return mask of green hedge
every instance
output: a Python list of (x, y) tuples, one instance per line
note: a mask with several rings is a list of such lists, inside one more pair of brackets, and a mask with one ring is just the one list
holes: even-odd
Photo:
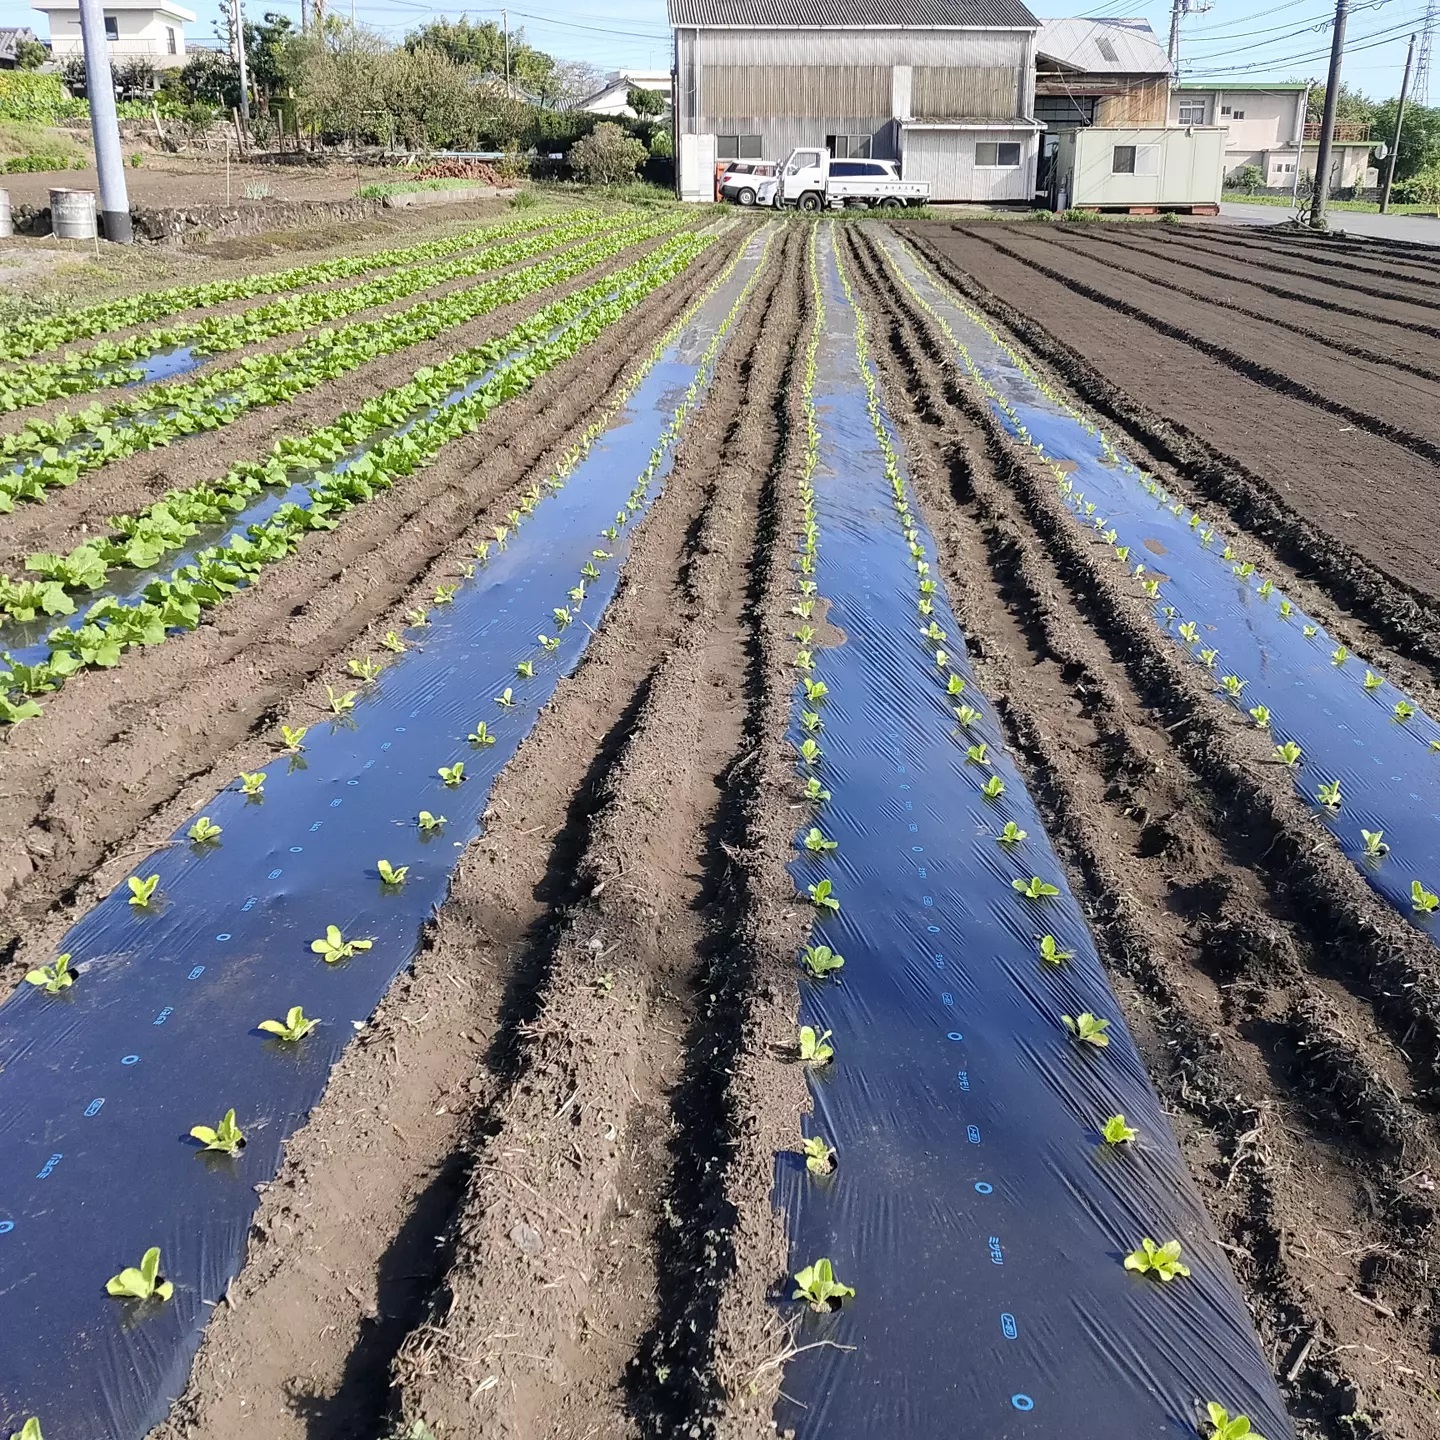
[(88, 115), (87, 102), (69, 96), (57, 75), (18, 71), (0, 71), (0, 120), (47, 123)]
[(70, 169), (82, 170), (86, 168), (86, 159), (81, 156), (71, 157), (64, 154), (27, 154), (0, 163), (0, 173), (10, 174), (55, 171), (64, 171)]

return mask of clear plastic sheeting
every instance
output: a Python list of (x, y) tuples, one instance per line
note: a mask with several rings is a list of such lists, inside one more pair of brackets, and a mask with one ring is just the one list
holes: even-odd
[[(812, 819), (837, 850), (793, 864), (799, 890), (827, 877), (841, 910), (817, 921), (812, 939), (845, 955), (837, 980), (802, 980), (802, 1023), (832, 1032), (833, 1063), (810, 1070), (815, 1109), (805, 1128), (836, 1146), (839, 1168), (817, 1179), (795, 1152), (779, 1157), (777, 1189), (790, 1223), (792, 1273), (823, 1255), (856, 1295), (828, 1314), (802, 1313), (775, 1420), (804, 1440), (1082, 1440), (1196, 1437), (1207, 1401), (1244, 1415), (1270, 1440), (1293, 1434), (1222, 1251), (1111, 991), (1083, 916), (974, 675), (934, 566), (933, 615), (917, 619), (918, 575), (897, 514), (856, 351), (856, 314), (843, 289), (829, 227), (819, 229), (826, 322), (814, 380), (820, 442), (817, 585), (833, 643), (815, 650), (814, 677), (828, 686), (816, 773), (831, 794)], [(1125, 1269), (1125, 1257), (1146, 1239), (1181, 1242), (1191, 1275), (1167, 1283)], [(1089, 1013), (1110, 1021), (1104, 1049), (1071, 1040), (1061, 1018)], [(1099, 1128), (1117, 1113), (1139, 1132), (1131, 1144), (1106, 1145)], [(1033, 901), (1013, 888), (1037, 876), (1059, 892)], [(963, 735), (951, 708), (964, 702), (981, 713)], [(1038, 953), (1045, 935), (1069, 957), (1050, 965)], [(934, 545), (917, 518), (918, 546), (933, 563)], [(1026, 832), (1014, 845), (998, 840), (1007, 821)], [(947, 636), (938, 644), (919, 633), (932, 620)], [(991, 776), (1005, 785), (997, 800), (981, 793)], [(985, 762), (967, 760), (968, 745), (985, 742)], [(947, 696), (949, 674), (965, 683), (960, 696)]]
[[(388, 667), (348, 715), (311, 727), (303, 753), (267, 765), (263, 799), (227, 789), (202, 810), (222, 831), (212, 846), (190, 843), (186, 826), (133, 873), (160, 876), (153, 905), (137, 910), (123, 887), (84, 916), (62, 942), (81, 976), (56, 997), (25, 985), (0, 1010), (0, 1422), (5, 1435), (34, 1413), (52, 1440), (139, 1440), (179, 1396), (210, 1312), (241, 1266), (258, 1189), (278, 1171), (285, 1141), (306, 1119), (339, 1056), (415, 952), (423, 925), (445, 897), (452, 868), (480, 821), (494, 777), (514, 753), (562, 676), (574, 668), (619, 579), (631, 526), (613, 544), (599, 540), (660, 448), (669, 445), (673, 415), (692, 383), (708, 380), (705, 353), (763, 259), (765, 239), (757, 234), (726, 278), (703, 300), (570, 476), (422, 629), (406, 632), (414, 647)], [(106, 1280), (159, 1245), (162, 1274), (176, 1286), (169, 1302), (109, 1299)], [(553, 654), (536, 649), (598, 545), (610, 550)], [(237, 1157), (201, 1153), (189, 1128), (214, 1124), (232, 1106), (249, 1142)], [(293, 1045), (256, 1029), (296, 1004), (324, 1023)], [(331, 925), (372, 947), (333, 965), (310, 949)], [(382, 883), (376, 862), (410, 869), (403, 886)], [(670, 465), (668, 449), (639, 508), (658, 495)], [(437, 770), (463, 761), (464, 783), (447, 787)], [(448, 819), (428, 835), (415, 823), (421, 809)], [(482, 719), (495, 737), (488, 747), (466, 740)], [(518, 661), (534, 661), (534, 679), (517, 676)], [(495, 703), (509, 687), (513, 708)]]
[[(1397, 909), (1434, 937), (1439, 921), (1413, 909), (1412, 882), (1440, 891), (1440, 726), (1411, 696), (1371, 670), (1227, 545), (1201, 515), (1172, 499), (1119, 453), (1106, 437), (1041, 388), (1033, 372), (894, 235), (878, 232), (877, 238), (904, 281), (948, 328), (970, 373), (992, 386), (995, 414), (1011, 433), (1039, 445), (1047, 458), (1064, 466), (1068, 501), (1078, 520), (1112, 548), (1118, 565), (1141, 572), (1135, 583), (1159, 581), (1153, 616), (1166, 633), (1210, 674), (1217, 691), (1248, 721), (1261, 708), (1276, 746), (1293, 742), (1301, 752), (1292, 767), (1296, 788), (1372, 886)], [(1383, 833), (1384, 853), (1368, 854), (1363, 831)], [(1324, 804), (1320, 788), (1339, 782), (1338, 804)], [(1242, 684), (1235, 695), (1223, 688), (1227, 675)]]

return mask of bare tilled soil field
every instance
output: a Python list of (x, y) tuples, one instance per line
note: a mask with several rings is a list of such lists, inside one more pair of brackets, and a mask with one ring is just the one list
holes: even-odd
[(6, 998), (0, 1020), (1, 1221), (0, 1432), (35, 1440), (379, 1440), (945, 1436), (1243, 1435), (1433, 1440), (1440, 1403), (1436, 1100), (1440, 1050), (1435, 547), (1425, 494), (1440, 450), (1440, 267), (1422, 256), (1205, 230), (894, 227), (584, 207), (511, 213), (369, 253), (139, 295), (0, 329), (0, 801)]

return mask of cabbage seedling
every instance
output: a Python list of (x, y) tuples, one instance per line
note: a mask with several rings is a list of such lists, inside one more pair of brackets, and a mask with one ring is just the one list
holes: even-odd
[(241, 792), (248, 797), (257, 797), (262, 796), (266, 777), (264, 772), (241, 772), (239, 777)]
[(813, 776), (806, 779), (804, 788), (805, 798), (812, 801), (819, 802), (828, 801), (831, 797), (830, 791), (823, 788), (818, 778)]
[(1107, 1033), (1110, 1023), (1108, 1019), (1099, 1018), (1088, 1012), (1076, 1016), (1062, 1015), (1062, 1022), (1072, 1039), (1079, 1043), (1087, 1043), (1098, 1048), (1106, 1048), (1109, 1043), (1109, 1037)]
[(32, 1415), (24, 1423), (19, 1431), (12, 1432), (9, 1440), (44, 1440), (38, 1417)]
[(1240, 578), (1247, 579), (1254, 573), (1254, 563), (1246, 562), (1233, 567), (1233, 573)]
[(1209, 1440), (1264, 1440), (1264, 1437), (1254, 1430), (1248, 1417), (1241, 1415), (1231, 1417), (1225, 1408), (1214, 1402), (1209, 1402), (1205, 1410), (1210, 1427)]
[(949, 664), (949, 657), (947, 652), (942, 649), (937, 649), (934, 653), (934, 663), (938, 669), (945, 670)]
[(1415, 706), (1403, 700), (1396, 703), (1393, 712), (1396, 720), (1402, 723), (1409, 720), (1416, 712)]
[(808, 649), (798, 648), (791, 662), (796, 668), (806, 671), (812, 670), (814, 665), (813, 652)]
[(1110, 1145), (1116, 1145), (1133, 1142), (1139, 1133), (1137, 1129), (1128, 1125), (1123, 1114), (1116, 1114), (1107, 1119), (1101, 1129), (1101, 1134), (1105, 1142)]
[(394, 653), (403, 653), (407, 647), (405, 641), (393, 630), (389, 630), (379, 643), (386, 649)]
[(71, 954), (67, 952), (61, 955), (52, 963), (26, 972), (24, 979), (31, 985), (44, 988), (46, 994), (55, 995), (68, 988), (74, 983), (77, 974), (70, 969)]
[(420, 830), (425, 833), (430, 833), (440, 828), (446, 823), (446, 819), (443, 815), (437, 816), (426, 810), (422, 810), (417, 817), (417, 824)]
[(414, 627), (429, 626), (428, 612), (422, 609), (416, 608), (407, 612), (407, 618)]
[(1061, 894), (1059, 888), (1037, 877), (1032, 877), (1029, 881), (1018, 879), (1012, 881), (1012, 888), (1027, 898), (1034, 900)]
[(818, 828), (811, 827), (803, 842), (806, 849), (812, 853), (824, 853), (835, 850), (839, 843), (826, 838)]
[(187, 837), (198, 846), (216, 843), (224, 828), (211, 822), (208, 817), (202, 816), (187, 830)]
[(457, 761), (452, 765), (439, 767), (437, 773), (447, 787), (456, 787), (464, 781), (464, 761)]
[(1383, 831), (1371, 832), (1362, 828), (1360, 832), (1364, 843), (1364, 853), (1367, 857), (1378, 858), (1389, 852), (1389, 844), (1383, 841)]
[(1385, 683), (1383, 677), (1377, 676), (1367, 668), (1363, 682), (1364, 688), (1368, 691), (1380, 688)]
[(347, 661), (347, 668), (350, 673), (368, 684), (373, 683), (384, 667), (379, 663), (367, 657), (362, 659), (352, 658)]
[(474, 731), (470, 732), (467, 738), (472, 743), (486, 748), (496, 743), (496, 737), (488, 731), (488, 727), (484, 721), (479, 721)]
[(1270, 726), (1271, 715), (1267, 707), (1263, 705), (1257, 705), (1248, 711), (1257, 728), (1268, 730)]
[(811, 1309), (819, 1313), (824, 1313), (837, 1307), (846, 1298), (853, 1298), (856, 1290), (835, 1280), (831, 1260), (822, 1257), (793, 1276), (796, 1287), (791, 1299), (807, 1301)]
[(828, 688), (823, 681), (814, 680), (804, 677), (803, 682), (806, 699), (812, 705), (816, 704), (830, 694)]
[(167, 1280), (162, 1280), (159, 1275), (160, 1251), (159, 1247), (152, 1247), (143, 1254), (139, 1268), (127, 1267), (106, 1282), (106, 1293), (113, 1297), (145, 1300), (153, 1297), (163, 1301), (169, 1301), (175, 1287)]
[(203, 1150), (234, 1155), (246, 1144), (244, 1134), (235, 1121), (235, 1111), (232, 1107), (223, 1116), (216, 1127), (198, 1125), (191, 1128), (190, 1135), (202, 1143)]
[(1279, 614), (1282, 619), (1288, 619), (1293, 612), (1293, 606), (1288, 600), (1282, 599), (1279, 606)]
[(997, 776), (992, 775), (981, 788), (981, 792), (987, 799), (996, 800), (1005, 792), (1004, 782)]
[(323, 956), (328, 965), (350, 958), (355, 954), (370, 950), (374, 943), (372, 938), (358, 938), (346, 941), (339, 927), (330, 924), (324, 937), (313, 940), (310, 946), (311, 951)]
[(822, 979), (834, 971), (844, 966), (844, 958), (827, 946), (808, 946), (801, 954), (800, 959), (801, 963), (814, 978)]
[(1317, 799), (1320, 804), (1333, 811), (1337, 811), (1341, 808), (1342, 800), (1341, 786), (1339, 780), (1328, 782), (1322, 782), (1319, 786), (1317, 792)]
[(1275, 746), (1272, 758), (1288, 768), (1293, 768), (1299, 761), (1303, 753), (1301, 747), (1293, 741), (1288, 741), (1283, 744)]
[(967, 762), (988, 766), (990, 762), (985, 741), (967, 747)]
[(798, 1048), (800, 1061), (805, 1064), (824, 1065), (833, 1058), (834, 1050), (828, 1042), (833, 1034), (829, 1029), (817, 1034), (813, 1027), (801, 1026), (798, 1032)]
[(298, 1042), (313, 1031), (321, 1022), (317, 1019), (305, 1017), (302, 1006), (289, 1007), (284, 1022), (271, 1019), (259, 1022), (257, 1028), (290, 1043)]
[(599, 578), (600, 573), (598, 569), (592, 561), (587, 561), (582, 568), (580, 573), (587, 579), (592, 579)]
[(933, 620), (921, 633), (924, 638), (937, 642), (945, 642), (948, 638), (948, 634)]
[(1265, 579), (1258, 588), (1258, 595), (1262, 598), (1267, 598), (1273, 593), (1274, 589), (1273, 583), (1269, 580)]
[(551, 637), (542, 633), (537, 636), (537, 640), (546, 651), (552, 653), (557, 650), (560, 644), (560, 636)]
[(408, 875), (409, 866), (394, 867), (386, 859), (379, 859), (377, 863), (377, 870), (384, 885), (402, 887)]
[(1200, 637), (1198, 627), (1194, 622), (1184, 622), (1178, 628), (1178, 635), (1189, 644), (1194, 645), (1198, 643)]
[(1411, 887), (1412, 907), (1416, 912), (1429, 915), (1434, 912), (1440, 904), (1440, 897), (1433, 893), (1426, 890), (1419, 880), (1414, 880)]
[(828, 879), (824, 879), (807, 887), (807, 898), (819, 909), (838, 913), (840, 905), (832, 892), (832, 882)]
[(812, 732), (824, 726), (818, 711), (804, 710), (801, 714), (801, 724), (804, 729)]
[(946, 691), (947, 695), (954, 696), (962, 693), (965, 687), (965, 682), (963, 678), (957, 674), (951, 673), (947, 680)]
[(1018, 827), (1015, 821), (1008, 821), (997, 838), (1000, 843), (1006, 845), (1018, 844), (1026, 838), (1028, 832)]
[(968, 705), (962, 705), (955, 708), (955, 713), (957, 720), (961, 727), (968, 728), (982, 718), (978, 710)]
[(433, 597), (433, 603), (437, 605), (452, 603), (459, 585), (436, 585)]
[(1202, 649), (1200, 652), (1200, 658), (1203, 664), (1208, 668), (1213, 669), (1219, 653), (1217, 649)]
[(812, 738), (807, 737), (798, 748), (801, 758), (808, 764), (815, 764), (823, 753), (819, 745)]
[(1343, 666), (1349, 654), (1348, 649), (1343, 645), (1339, 645), (1332, 653), (1331, 657), (1332, 663), (1338, 666)]
[(1234, 674), (1222, 676), (1221, 683), (1222, 689), (1232, 698), (1238, 698), (1248, 682), (1240, 679)]
[(143, 879), (131, 877), (126, 881), (130, 892), (129, 904), (137, 908), (148, 908), (156, 891), (159, 879), (158, 873)]
[(1160, 587), (1160, 581), (1156, 579), (1142, 581), (1144, 591), (1147, 596), (1152, 599), (1158, 598)]
[(803, 1152), (806, 1157), (806, 1167), (809, 1172), (817, 1176), (824, 1176), (833, 1172), (836, 1167), (834, 1148), (821, 1135), (803, 1139)]
[(513, 689), (507, 686), (500, 695), (496, 697), (496, 703), (504, 707), (509, 708), (515, 706), (515, 701), (513, 697)]
[(339, 693), (327, 684), (326, 689), (328, 703), (333, 713), (338, 714), (344, 713), (353, 709), (359, 692), (347, 692)]
[(294, 754), (304, 749), (303, 741), (308, 731), (309, 726), (291, 727), (282, 724), (281, 729), (283, 748), (286, 752)]
[(1177, 1276), (1188, 1277), (1191, 1273), (1189, 1267), (1180, 1262), (1182, 1247), (1178, 1240), (1173, 1240), (1159, 1246), (1149, 1237), (1142, 1239), (1140, 1248), (1132, 1252), (1125, 1258), (1124, 1267), (1142, 1274), (1153, 1274), (1166, 1284)]
[(1305, 638), (1314, 638), (1318, 633), (1318, 627), (1313, 625), (1305, 625), (1303, 628), (1303, 634)]
[(1050, 964), (1059, 965), (1073, 958), (1073, 952), (1061, 949), (1053, 936), (1048, 934), (1039, 939), (1038, 952), (1041, 959)]

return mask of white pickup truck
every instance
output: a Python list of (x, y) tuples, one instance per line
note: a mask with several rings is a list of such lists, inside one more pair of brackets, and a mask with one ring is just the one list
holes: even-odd
[(923, 205), (929, 198), (929, 182), (908, 182), (901, 179), (896, 162), (861, 158), (836, 159), (824, 147), (794, 149), (780, 165), (778, 176), (763, 183), (756, 194), (757, 203), (781, 208), (791, 206), (812, 213), (827, 208), (894, 208)]

